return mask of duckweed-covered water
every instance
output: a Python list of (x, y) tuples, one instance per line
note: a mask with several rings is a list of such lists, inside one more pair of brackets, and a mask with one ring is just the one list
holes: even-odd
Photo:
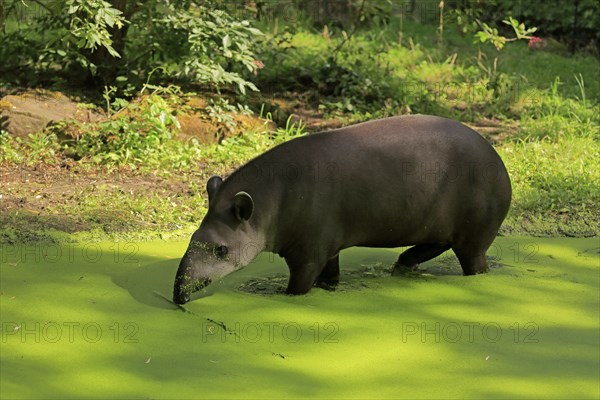
[(499, 237), (489, 252), (491, 273), (472, 277), (461, 277), (458, 263), (451, 252), (421, 266), (421, 271), (394, 278), (388, 274), (399, 250), (383, 249), (349, 249), (341, 254), (342, 280), (336, 292), (315, 288), (306, 296), (284, 296), (288, 270), (280, 258), (264, 253), (255, 263), (206, 289), (182, 309), (169, 302), (176, 268), (188, 242), (169, 242), (2, 246), (0, 256), (1, 325), (0, 398), (263, 398), (297, 397), (344, 398), (481, 398), (488, 397), (599, 398), (599, 342), (600, 244), (598, 239), (552, 239)]

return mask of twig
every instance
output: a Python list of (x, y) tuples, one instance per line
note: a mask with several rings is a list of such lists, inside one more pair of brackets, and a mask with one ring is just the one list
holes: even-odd
[[(42, 2), (38, 0), (31, 0), (35, 3), (41, 6), (46, 9), (46, 10), (52, 14), (53, 14), (51, 9), (46, 5)], [(23, 4), (25, 4), (24, 2)]]
[(358, 11), (352, 31), (347, 35), (346, 36), (338, 46), (333, 50), (334, 58), (336, 57), (338, 52), (341, 48), (354, 34), (357, 30), (358, 28), (358, 24), (360, 20), (360, 17), (363, 11), (366, 0), (362, 0), (361, 5)]
[(170, 299), (165, 296), (161, 293), (156, 291), (152, 291), (155, 295), (165, 300), (171, 304), (175, 306), (181, 311), (199, 318), (202, 318), (209, 322), (218, 326), (225, 332), (231, 335), (238, 336), (238, 333), (234, 330), (229, 329), (224, 322), (218, 321), (212, 319), (207, 317), (203, 317), (187, 309), (183, 306), (175, 303)]
[(195, 314), (187, 309), (181, 305), (173, 302), (173, 301), (162, 294), (156, 291), (153, 291), (154, 294), (159, 297), (165, 300), (169, 303), (175, 306), (180, 310), (187, 313)]

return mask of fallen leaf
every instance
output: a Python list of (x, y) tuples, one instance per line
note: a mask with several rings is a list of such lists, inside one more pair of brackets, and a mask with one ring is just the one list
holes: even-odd
[(149, 357), (145, 362), (145, 364), (149, 364), (151, 360), (151, 357)]

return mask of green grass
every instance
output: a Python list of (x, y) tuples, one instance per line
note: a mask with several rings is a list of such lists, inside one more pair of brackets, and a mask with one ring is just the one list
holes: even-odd
[(505, 226), (505, 233), (529, 231), (534, 234), (580, 236), (597, 236), (600, 231), (600, 223), (598, 219), (600, 196), (600, 171), (597, 160), (600, 159), (600, 147), (597, 141), (591, 138), (571, 137), (555, 142), (548, 140), (532, 141), (519, 141), (504, 143), (498, 150), (508, 169), (513, 188), (513, 201)]
[[(237, 136), (228, 137), (219, 144), (200, 145), (172, 140), (154, 149), (160, 157), (147, 163), (133, 160), (123, 164), (121, 159), (89, 156), (75, 163), (65, 157), (64, 146), (54, 134), (38, 133), (25, 140), (4, 136), (0, 144), (2, 152), (1, 164), (55, 170), (64, 162), (68, 167), (61, 179), (68, 188), (59, 201), (53, 201), (40, 212), (17, 208), (1, 215), (0, 243), (11, 243), (45, 241), (56, 242), (112, 240), (116, 241), (187, 238), (198, 226), (207, 209), (207, 201), (204, 191), (206, 182), (211, 175), (226, 176), (236, 167), (277, 144), (305, 134), (303, 125), (288, 120), (286, 126), (270, 131), (266, 127)], [(33, 203), (36, 195), (43, 196), (46, 189), (37, 183), (29, 185), (12, 185), (2, 191), (4, 198), (24, 199)], [(177, 161), (194, 159), (194, 163)]]
[(600, 80), (596, 79), (600, 72), (600, 64), (597, 58), (592, 56), (579, 54), (573, 55), (558, 54), (545, 51), (531, 51), (527, 49), (525, 43), (517, 43), (507, 46), (500, 56), (499, 71), (526, 77), (528, 84), (540, 89), (545, 89), (555, 81), (556, 77), (560, 77), (560, 89), (563, 96), (569, 98), (580, 98), (581, 92), (574, 76), (582, 74), (589, 98), (597, 104), (600, 100)]

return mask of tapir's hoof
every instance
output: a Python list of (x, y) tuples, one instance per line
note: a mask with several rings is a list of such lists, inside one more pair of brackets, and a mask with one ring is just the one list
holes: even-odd
[(402, 264), (396, 262), (393, 267), (391, 275), (394, 276), (401, 276), (415, 272), (418, 270), (418, 264), (417, 264), (410, 266)]
[(476, 269), (474, 270), (470, 270), (464, 271), (463, 269), (463, 275), (466, 276), (470, 276), (488, 273), (489, 272), (489, 268), (485, 267), (487, 268)]
[(339, 279), (320, 279), (316, 281), (315, 286), (316, 286), (328, 291), (335, 291), (337, 286), (339, 282)]

